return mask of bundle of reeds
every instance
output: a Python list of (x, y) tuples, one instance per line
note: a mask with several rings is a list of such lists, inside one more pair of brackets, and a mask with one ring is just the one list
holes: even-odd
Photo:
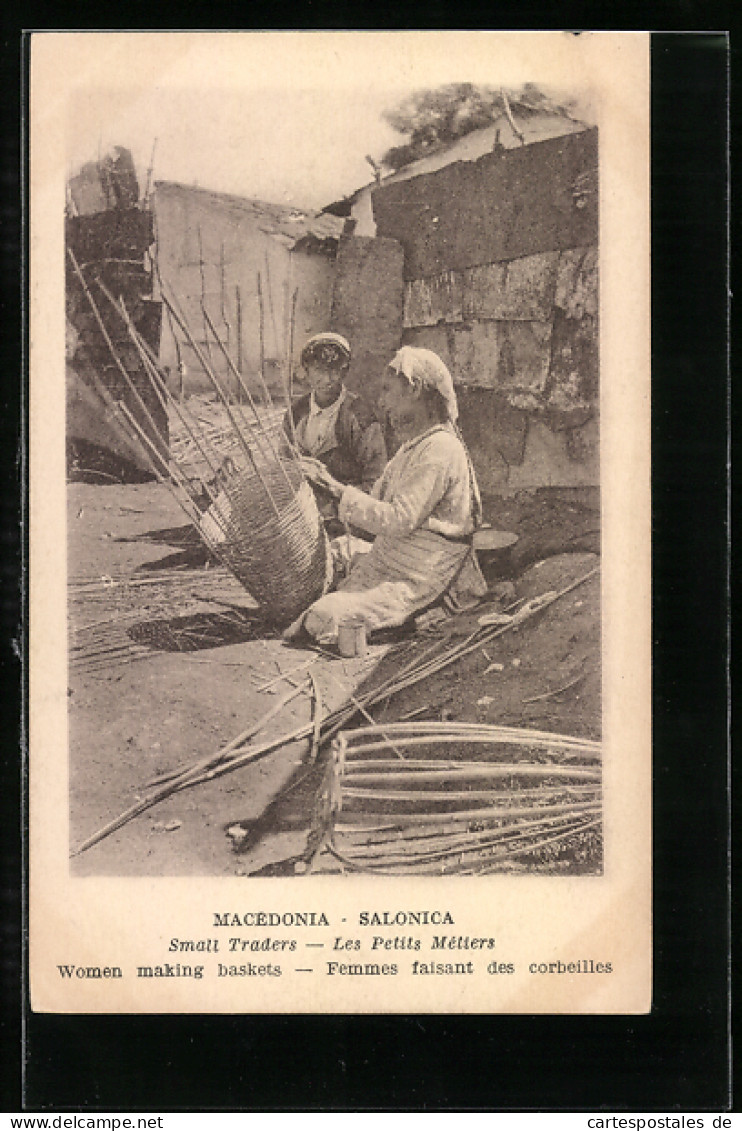
[[(258, 405), (202, 302), (203, 325), (239, 390), (239, 401), (235, 401), (214, 366), (211, 349), (203, 350), (196, 340), (173, 289), (160, 277), (160, 295), (171, 319), (186, 339), (214, 390), (226, 420), (221, 427), (204, 420), (174, 395), (156, 356), (133, 322), (121, 298), (114, 296), (99, 277), (86, 278), (70, 250), (73, 267), (100, 322), (97, 295), (117, 311), (138, 354), (153, 391), (175, 426), (178, 442), (170, 447), (136, 388), (129, 382), (131, 392), (148, 428), (144, 428), (122, 400), (117, 404), (121, 420), (146, 453), (155, 475), (166, 484), (207, 545), (279, 624), (288, 622), (324, 592), (331, 579), (331, 553), (313, 493), (302, 473), (299, 454), (283, 431), (263, 373), (256, 373), (265, 403)], [(263, 316), (261, 300), (260, 325), (263, 339)]]
[(313, 825), (314, 856), (325, 847), (343, 867), (353, 871), (389, 874), (470, 874), (500, 871), (522, 858), (541, 860), (558, 846), (581, 841), (601, 824), (601, 785), (600, 744), (589, 740), (529, 730), (478, 724), (409, 722), (366, 727), (336, 735), (318, 799)]
[[(153, 656), (165, 646), (168, 650), (185, 652), (208, 647), (208, 637), (196, 629), (196, 611), (213, 623), (208, 634), (222, 640), (232, 635), (240, 636), (255, 605), (226, 568), (210, 567), (151, 570), (144, 574), (131, 573), (114, 576), (71, 577), (68, 589), (70, 605), (69, 630), (69, 672), (105, 672), (110, 666)], [(220, 610), (203, 614), (204, 605)], [(191, 623), (178, 624), (176, 619), (189, 617)]]

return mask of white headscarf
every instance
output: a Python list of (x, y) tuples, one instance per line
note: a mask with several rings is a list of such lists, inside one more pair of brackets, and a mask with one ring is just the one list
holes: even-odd
[(426, 387), (435, 389), (439, 392), (446, 404), (449, 420), (454, 424), (458, 417), (458, 406), (451, 374), (439, 356), (429, 349), (407, 346), (403, 346), (397, 352), (389, 364), (391, 369), (405, 377), (414, 388)]
[(481, 497), (475, 471), (467, 448), (457, 424), (458, 414), (458, 404), (451, 375), (447, 367), (437, 354), (430, 350), (423, 348), (404, 346), (397, 351), (388, 367), (406, 378), (414, 388), (427, 387), (436, 389), (445, 402), (449, 420), (465, 451), (470, 477), (472, 511), (475, 528), (481, 526), (482, 514)]

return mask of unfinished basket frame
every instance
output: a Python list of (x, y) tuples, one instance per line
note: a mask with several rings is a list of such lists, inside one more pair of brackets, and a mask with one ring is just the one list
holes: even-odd
[[(336, 735), (317, 801), (308, 855), (314, 870), (324, 849), (346, 870), (379, 874), (475, 874), (502, 871), (512, 862), (602, 826), (600, 743), (537, 731), (454, 722), (450, 723), (394, 723), (361, 728)], [(431, 747), (420, 757), (418, 748)]]

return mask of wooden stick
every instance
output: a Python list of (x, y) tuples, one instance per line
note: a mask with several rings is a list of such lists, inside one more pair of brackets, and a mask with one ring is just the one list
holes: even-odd
[[(236, 323), (237, 353), (236, 363), (239, 376), (238, 390), (242, 388), (243, 361), (242, 322), (242, 309), (241, 290), (239, 285), (235, 285)], [(238, 393), (238, 400), (240, 394)]]
[(311, 683), (314, 695), (314, 717), (313, 722), (314, 726), (310, 745), (309, 758), (309, 763), (313, 764), (316, 760), (319, 750), (323, 712), (322, 700), (320, 690), (313, 673), (309, 673), (309, 679)]
[[(281, 513), (251, 451), (244, 438), (225, 395), (209, 364), (194, 339), (186, 322), (179, 319), (176, 310), (174, 314), (194, 351), (223, 404), (238, 439), (264, 489), (276, 516), (280, 519)], [(168, 303), (168, 299), (163, 290), (163, 300)]]
[[(150, 460), (159, 480), (166, 485), (174, 497), (196, 528), (201, 538), (212, 552), (218, 555), (219, 550), (215, 543), (206, 535), (200, 523), (200, 514), (194, 504), (180, 472), (174, 467), (169, 467), (166, 461), (160, 456), (161, 462), (167, 471), (167, 475), (163, 475), (156, 467), (154, 460)], [(159, 455), (157, 450), (128, 409), (126, 405), (122, 403), (120, 407), (132, 427), (139, 433), (143, 443), (149, 445), (155, 453)], [(224, 531), (223, 518), (217, 507), (214, 513), (215, 519)], [(179, 496), (172, 484), (171, 479), (181, 480), (178, 485), (183, 493), (183, 497)]]
[(586, 673), (581, 673), (577, 677), (561, 687), (538, 695), (523, 699), (523, 704), (528, 704), (554, 697), (571, 688), (586, 678)]
[[(527, 855), (540, 850), (550, 844), (564, 840), (576, 834), (601, 825), (602, 821), (598, 819), (573, 826), (568, 830), (530, 845), (494, 856), (490, 857), (491, 861), (508, 857)], [(478, 874), (471, 869), (456, 869), (463, 874)], [(478, 869), (480, 873), (488, 869)]]
[[(356, 827), (342, 829), (336, 825), (334, 832), (344, 839), (354, 839), (347, 847), (380, 846), (387, 844), (391, 847), (408, 843), (417, 843), (430, 846), (437, 842), (466, 842), (478, 837), (493, 837), (496, 833), (491, 829), (463, 831), (459, 828), (436, 830), (431, 832), (419, 831), (406, 832), (404, 825), (398, 825), (395, 836), (368, 836), (369, 829), (365, 828), (362, 832)], [(571, 818), (567, 817), (552, 818), (548, 817), (532, 819), (522, 818), (512, 824), (503, 826), (496, 835), (502, 839), (512, 838), (520, 831), (550, 825)], [(596, 804), (596, 812), (600, 811), (600, 806)], [(360, 840), (361, 835), (367, 839)]]
[(221, 760), (262, 730), (288, 703), (295, 699), (301, 690), (300, 686), (288, 692), (261, 717), (223, 747), (215, 754), (209, 755), (190, 766), (168, 772), (148, 782), (146, 786), (153, 786), (180, 776), (202, 770)]
[(431, 710), (431, 706), (426, 704), (410, 711), (400, 716), (400, 721), (406, 721), (414, 718), (422, 714), (426, 711)]
[[(340, 730), (353, 716), (359, 708), (370, 704), (383, 696), (396, 693), (404, 684), (391, 678), (371, 691), (353, 706), (339, 709), (326, 718), (322, 727), (322, 742), (326, 741)], [(219, 764), (208, 773), (209, 778), (229, 772), (263, 754), (287, 744), (308, 737), (314, 728), (310, 724), (296, 728), (293, 732), (255, 750), (232, 756), (226, 763)], [(92, 837), (72, 854), (77, 855), (143, 811), (174, 790), (170, 787), (160, 794), (155, 795), (133, 807)], [(407, 823), (425, 823), (432, 824), (452, 819), (450, 814), (432, 817), (414, 813), (405, 817)], [(550, 600), (549, 605), (586, 581), (598, 571), (596, 567), (557, 594)], [(455, 815), (455, 820), (482, 819), (481, 809), (468, 813), (460, 812)], [(185, 781), (176, 788), (184, 788), (208, 779), (204, 777)], [(427, 671), (414, 671), (415, 681), (425, 678)], [(507, 628), (486, 635), (487, 639), (506, 630)], [(514, 808), (507, 811), (511, 819), (517, 813)], [(532, 807), (525, 811), (532, 816), (534, 811)], [(445, 663), (453, 662), (451, 657), (446, 656)], [(367, 815), (366, 826), (370, 817), (378, 823), (378, 819)], [(478, 647), (483, 641), (477, 641), (473, 647)], [(557, 807), (551, 807), (553, 813)]]
[[(380, 865), (358, 862), (339, 851), (331, 840), (326, 847), (339, 860), (355, 871), (365, 871), (393, 875), (420, 871), (424, 873), (433, 860), (424, 859), (424, 853), (406, 859), (407, 867), (402, 863), (389, 863)], [(539, 850), (548, 844), (567, 838), (601, 823), (599, 819), (572, 825), (566, 830), (548, 838), (543, 838), (534, 844), (505, 849), (488, 857), (488, 864), (505, 859), (529, 854)], [(474, 871), (470, 862), (441, 872), (441, 874), (457, 873), (470, 874)], [(448, 857), (465, 854), (461, 849), (447, 853)], [(468, 851), (482, 851), (489, 845), (481, 844)], [(493, 845), (500, 843), (499, 838), (493, 841)], [(475, 871), (487, 871), (486, 867)]]
[[(174, 314), (196, 354), (226, 411), (235, 435), (239, 442), (263, 487), (277, 516), (280, 517), (280, 513), (267, 483), (264, 478), (252, 451), (246, 442), (238, 425), (228, 401), (217, 379), (195, 341), (185, 320), (181, 320), (174, 309)], [(208, 318), (204, 307), (203, 309), (204, 317)], [(166, 303), (167, 299), (163, 291), (163, 298)]]
[(262, 684), (256, 688), (257, 691), (262, 692), (266, 691), (287, 678), (296, 674), (297, 672), (302, 671), (316, 662), (315, 656), (310, 659), (286, 672), (282, 672), (276, 677), (268, 682)]
[(598, 573), (601, 567), (597, 566), (529, 611), (517, 615), (510, 624), (490, 630), (478, 628), (461, 644), (451, 649), (442, 657), (427, 664), (424, 669), (415, 668), (406, 680), (393, 680), (396, 692), (414, 684), (429, 675), (434, 674), (478, 648), (482, 645), (527, 622), (530, 618), (543, 611)]
[(416, 781), (431, 783), (454, 779), (500, 779), (504, 777), (540, 777), (571, 778), (577, 780), (600, 781), (600, 770), (583, 767), (568, 767), (560, 765), (521, 763), (508, 764), (496, 763), (473, 765), (469, 764), (460, 768), (447, 768), (440, 770), (393, 770), (389, 772), (363, 771), (342, 775), (343, 787), (344, 792), (361, 784), (392, 782), (412, 782)]
[(257, 422), (261, 430), (258, 434), (264, 441), (270, 450), (275, 460), (281, 469), (292, 494), (295, 494), (295, 487), (290, 480), (282, 459), (271, 438), (269, 430), (265, 429), (264, 423), (259, 414), (253, 399), (246, 386), (242, 386), (241, 378), (218, 335), (211, 319), (204, 308), (204, 316), (207, 324), (226, 360), (228, 366), (233, 372), (237, 380), (242, 387), (248, 399), (249, 404), (255, 416)]
[(293, 443), (296, 449), (296, 439), (292, 408), (293, 394), (293, 360), (296, 310), (298, 295), (298, 287), (293, 291), (290, 315), (289, 326), (288, 358), (287, 369), (287, 402), (289, 419)]
[(265, 318), (261, 276), (258, 271), (257, 280), (257, 292), (259, 307), (259, 370), (263, 389), (267, 388), (265, 377)]
[(265, 743), (261, 746), (251, 748), (244, 752), (237, 752), (226, 762), (217, 765), (197, 779), (189, 780), (182, 786), (178, 785), (179, 789), (198, 784), (233, 771), (265, 755), (293, 742), (305, 739), (311, 734), (314, 725), (310, 723), (298, 727), (293, 731), (278, 738)]
[[(205, 304), (205, 265), (203, 257), (202, 230), (200, 223), (197, 228), (197, 232), (199, 251), (199, 264), (201, 287), (201, 307), (204, 308)], [(204, 345), (211, 361), (211, 350), (204, 325)]]
[[(378, 771), (396, 771), (391, 775), (396, 779), (400, 772), (432, 770), (441, 776), (448, 776), (449, 772), (457, 773), (470, 769), (475, 773), (482, 767), (498, 767), (504, 764), (495, 760), (485, 762), (480, 760), (453, 760), (449, 758), (405, 758), (403, 763), (385, 758), (363, 758), (348, 760), (346, 755), (343, 771), (344, 779), (355, 782), (359, 776), (370, 773), (374, 774)], [(532, 764), (528, 762), (515, 762), (512, 773), (517, 774), (521, 767)], [(547, 768), (552, 765), (561, 765), (561, 763), (537, 763)]]
[(226, 348), (227, 356), (229, 356), (231, 341), (231, 325), (227, 315), (226, 296), (226, 278), (225, 247), (223, 239), (220, 245), (220, 310), (223, 322), (226, 328)]
[(164, 440), (148, 409), (131, 379), (129, 374), (120, 359), (104, 323), (96, 303), (88, 287), (73, 251), (68, 246), (67, 251), (73, 266), (90, 306), (99, 328), (114, 361), (124, 379), (127, 386), (133, 394), (150, 423), (158, 439), (164, 444)]
[(594, 740), (542, 731), (481, 723), (449, 722), (439, 722), (431, 720), (421, 720), (416, 722), (392, 722), (382, 725), (376, 724), (353, 731), (348, 736), (350, 755), (366, 746), (366, 741), (381, 736), (391, 736), (409, 741), (416, 739), (426, 739), (430, 742), (454, 739), (478, 741), (497, 741), (521, 745), (543, 744), (556, 749), (583, 749), (597, 755), (601, 752), (601, 744)]
[(268, 248), (264, 247), (265, 276), (265, 280), (268, 305), (273, 333), (274, 344), (277, 352), (278, 348), (278, 332), (273, 293), (273, 288), (271, 278)]
[[(400, 821), (403, 817), (405, 823), (428, 824), (447, 822), (484, 820), (489, 821), (511, 820), (521, 816), (533, 817), (542, 814), (538, 806), (512, 807), (483, 807), (466, 810), (456, 810), (451, 812), (407, 813), (396, 815)], [(345, 821), (351, 819), (357, 824), (363, 824), (363, 820), (378, 820), (382, 814), (369, 810), (357, 811), (342, 809)], [(571, 811), (577, 812), (584, 808), (589, 808), (593, 802), (569, 803), (548, 806), (548, 812), (554, 814)], [(543, 813), (547, 813), (547, 807), (543, 807)], [(384, 816), (389, 817), (388, 812)]]
[[(122, 316), (130, 336), (150, 377), (150, 382), (160, 398), (164, 408), (171, 404), (178, 417), (188, 432), (213, 476), (217, 477), (219, 460), (213, 463), (201, 443), (198, 435), (191, 427), (183, 408), (171, 394), (161, 373), (156, 359), (152, 357), (148, 345), (135, 328), (122, 299), (119, 305), (105, 286), (99, 280), (99, 286)], [(207, 482), (203, 485), (213, 504), (217, 500)]]
[[(456, 857), (460, 858), (475, 853), (480, 854), (491, 848), (496, 848), (504, 843), (502, 837), (478, 838), (477, 843), (452, 845), (435, 851), (411, 854), (406, 857), (398, 854), (396, 858), (385, 860), (386, 866), (398, 866), (411, 865)], [(488, 861), (494, 861), (512, 856), (528, 854), (553, 841), (554, 837), (544, 838), (531, 845), (513, 846), (516, 840), (533, 836), (533, 832), (513, 835), (500, 851), (487, 854)], [(578, 823), (572, 822), (561, 822), (557, 827), (560, 838), (579, 831), (586, 826), (584, 820)], [(375, 867), (368, 863), (364, 860), (365, 867)]]
[(197, 777), (185, 778), (164, 786), (149, 797), (141, 800), (95, 833), (70, 854), (73, 857), (79, 855), (145, 811), (174, 793), (230, 771), (247, 762), (252, 761), (293, 740), (294, 736), (307, 731), (307, 727), (298, 729), (294, 734), (282, 736), (278, 739), (253, 749), (231, 762), (225, 767), (217, 766)]
[[(377, 725), (372, 717), (367, 711), (362, 703), (356, 698), (352, 694), (348, 693), (348, 698), (358, 712), (362, 714), (372, 727), (376, 728)], [(403, 755), (391, 741), (383, 728), (379, 728), (379, 732), (383, 735), (389, 748), (396, 754), (399, 759), (403, 759)], [(313, 645), (313, 650), (334, 660), (336, 657), (331, 653), (326, 651), (317, 645)], [(328, 669), (324, 669), (330, 678), (345, 691), (345, 687), (339, 683)]]
[(158, 141), (158, 137), (155, 137), (153, 143), (148, 171), (144, 196), (143, 200), (143, 204), (145, 207), (148, 203), (150, 195), (152, 178), (153, 173), (155, 153)]
[(402, 864), (425, 859), (438, 859), (451, 855), (461, 855), (502, 844), (505, 840), (509, 846), (516, 840), (533, 837), (535, 828), (551, 825), (553, 831), (571, 828), (576, 831), (582, 826), (574, 822), (584, 822), (584, 814), (572, 820), (568, 815), (554, 822), (541, 820), (523, 823), (495, 834), (490, 829), (462, 836), (455, 834), (441, 834), (440, 839), (447, 835), (450, 839), (439, 848), (433, 848), (429, 851), (387, 853), (383, 852), (354, 854), (353, 859), (386, 859), (388, 864), (398, 863)]
[[(377, 788), (376, 783), (366, 782), (370, 787), (373, 783), (374, 788), (365, 788), (354, 785), (350, 786), (343, 784), (342, 791), (343, 799), (350, 798), (357, 800), (382, 800), (392, 802), (427, 802), (433, 804), (448, 804), (453, 801), (471, 800), (472, 801), (485, 799), (494, 800), (502, 799), (505, 791), (495, 786), (486, 789), (456, 790), (448, 788), (437, 790), (423, 790), (383, 789)], [(419, 775), (429, 782), (431, 778)], [(416, 780), (417, 775), (413, 775), (412, 780)]]

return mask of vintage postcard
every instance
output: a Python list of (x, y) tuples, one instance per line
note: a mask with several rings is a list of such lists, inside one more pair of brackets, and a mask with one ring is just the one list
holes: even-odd
[(142, 33), (38, 32), (30, 38), (30, 979), (33, 1010), (64, 1013), (645, 1013), (651, 1008), (651, 819), (649, 195), (649, 36), (643, 33), (349, 32)]

